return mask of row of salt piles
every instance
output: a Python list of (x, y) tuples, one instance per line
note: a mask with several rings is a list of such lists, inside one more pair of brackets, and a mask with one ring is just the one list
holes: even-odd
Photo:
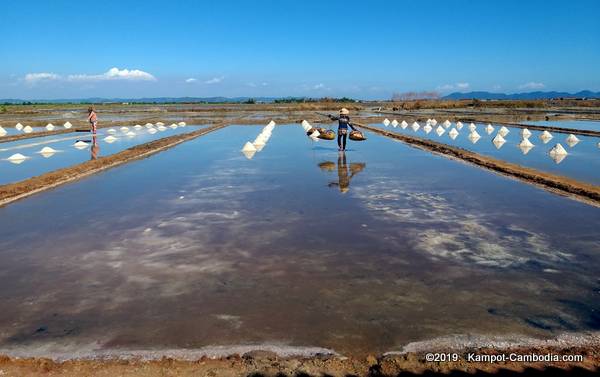
[(276, 124), (272, 119), (263, 129), (255, 139), (253, 142), (247, 141), (241, 150), (247, 159), (252, 159), (255, 154), (260, 151), (265, 147), (271, 136), (273, 131)]

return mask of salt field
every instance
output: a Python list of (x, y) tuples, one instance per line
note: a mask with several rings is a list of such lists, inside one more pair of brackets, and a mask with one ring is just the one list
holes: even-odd
[[(600, 234), (600, 211), (596, 208), (490, 172), (420, 150), (367, 131), (368, 142), (349, 142), (347, 153), (339, 153), (334, 141), (312, 141), (298, 124), (274, 126), (264, 146), (250, 158), (240, 150), (266, 131), (264, 126), (230, 126), (152, 156), (0, 208), (0, 302), (0, 349), (6, 352), (105, 350), (142, 349), (193, 349), (210, 345), (273, 344), (301, 347), (322, 347), (348, 355), (400, 350), (406, 343), (460, 334), (547, 338), (564, 332), (600, 330)], [(506, 144), (515, 143), (517, 131), (509, 130)], [(481, 129), (482, 140), (474, 145), (492, 144)], [(571, 153), (558, 167), (565, 166), (578, 155)], [(455, 141), (465, 141), (467, 124)], [(79, 153), (64, 145), (50, 145), (58, 149)], [(576, 149), (590, 144), (585, 138)], [(89, 151), (80, 152), (83, 159), (89, 158)], [(35, 166), (31, 160), (19, 166)], [(102, 144), (102, 153), (112, 147)]]
[[(474, 127), (477, 137), (471, 136), (470, 123), (463, 124), (460, 131), (454, 122), (447, 127), (437, 125), (430, 128), (428, 133), (425, 127), (427, 123), (423, 122), (419, 130), (415, 131), (409, 126), (404, 128), (400, 126), (394, 127), (381, 124), (371, 124), (375, 126), (393, 132), (420, 137), (458, 147), (484, 155), (523, 166), (595, 184), (600, 184), (600, 138), (588, 136), (576, 135), (578, 141), (572, 142), (568, 141), (569, 134), (554, 132), (550, 133), (552, 137), (548, 139), (541, 138), (543, 131), (529, 130), (530, 134), (527, 138), (532, 145), (523, 145), (522, 128), (504, 126), (509, 132), (503, 135), (504, 142), (494, 143), (494, 139), (498, 134), (503, 125), (492, 124), (490, 130), (486, 129), (488, 124), (476, 123)], [(550, 152), (558, 143), (567, 151), (566, 155), (553, 156)], [(453, 138), (451, 134), (453, 129), (456, 133)]]
[[(189, 127), (167, 128), (162, 131), (145, 128), (137, 130), (133, 127), (127, 127), (126, 131), (118, 129), (101, 129), (95, 139), (88, 133), (76, 132), (4, 143), (0, 143), (0, 185), (15, 182), (92, 159), (113, 154), (136, 145), (141, 144), (164, 137), (195, 131), (199, 126), (187, 126)], [(26, 158), (11, 160), (17, 153)], [(133, 131), (131, 135), (126, 134)]]
[(591, 130), (596, 131), (600, 131), (600, 121), (596, 120), (557, 120), (559, 121), (554, 120), (550, 121), (523, 121), (522, 124), (528, 124), (542, 126), (550, 126), (566, 128), (575, 129)]

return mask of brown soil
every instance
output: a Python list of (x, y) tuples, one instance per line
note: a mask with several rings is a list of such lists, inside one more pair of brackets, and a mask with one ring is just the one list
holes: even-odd
[(69, 167), (46, 173), (39, 176), (11, 184), (0, 186), (0, 206), (5, 205), (9, 203), (48, 189), (94, 174), (107, 169), (121, 165), (130, 161), (146, 157), (172, 147), (186, 141), (193, 139), (224, 127), (224, 124), (219, 124), (200, 129), (189, 133), (171, 136), (143, 144), (135, 146), (115, 154), (105, 157), (101, 157), (96, 160), (92, 160)]
[(358, 126), (379, 134), (399, 140), (422, 149), (476, 165), (501, 174), (534, 184), (550, 191), (572, 197), (585, 202), (596, 206), (600, 206), (600, 186), (577, 181), (566, 177), (542, 172), (485, 156), (456, 147), (451, 146), (433, 141), (411, 136), (385, 131), (368, 125), (356, 124)]
[[(426, 362), (424, 353), (408, 353), (395, 355), (369, 356), (363, 359), (328, 355), (305, 357), (281, 357), (274, 353), (266, 351), (254, 351), (244, 354), (215, 359), (205, 357), (195, 360), (181, 360), (164, 357), (160, 359), (146, 360), (139, 358), (118, 358), (57, 361), (43, 358), (13, 358), (0, 355), (0, 374), (4, 376), (148, 376), (305, 376), (365, 376), (456, 375), (488, 375), (492, 373), (498, 375), (507, 375), (507, 371), (530, 375), (534, 372), (553, 372), (552, 375), (597, 375), (600, 367), (600, 347), (577, 347), (559, 348), (539, 347), (541, 348), (484, 349), (456, 351), (447, 351), (457, 354), (459, 359), (455, 362)], [(467, 359), (469, 353), (480, 355), (508, 355), (512, 353), (522, 355), (534, 354), (541, 355), (583, 355), (583, 361), (573, 362), (517, 362), (513, 361), (483, 362), (474, 362)]]

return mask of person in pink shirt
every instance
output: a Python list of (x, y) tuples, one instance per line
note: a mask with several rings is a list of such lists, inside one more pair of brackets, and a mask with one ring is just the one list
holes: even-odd
[(97, 124), (98, 118), (97, 120), (97, 115), (93, 106), (88, 107), (88, 115), (87, 120), (90, 122), (91, 126), (91, 131), (94, 136), (96, 133), (97, 128)]

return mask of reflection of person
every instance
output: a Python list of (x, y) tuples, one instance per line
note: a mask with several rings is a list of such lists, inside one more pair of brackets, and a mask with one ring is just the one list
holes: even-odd
[[(346, 156), (343, 152), (338, 155), (337, 166), (338, 182), (332, 182), (327, 185), (330, 187), (339, 187), (339, 189), (342, 193), (346, 193), (349, 189), (351, 179), (357, 174), (362, 171), (366, 167), (366, 163), (350, 163), (350, 165), (347, 164)], [(328, 164), (333, 164), (332, 162), (328, 163), (326, 162), (319, 164), (319, 168), (320, 166), (323, 170), (323, 166), (331, 166)]]
[(97, 120), (97, 115), (93, 106), (88, 107), (88, 115), (87, 120), (90, 122), (92, 134), (96, 134), (97, 127), (97, 123), (98, 119)]
[(355, 130), (354, 126), (350, 123), (349, 112), (346, 108), (342, 108), (339, 112), (340, 115), (337, 117), (329, 114), (329, 118), (333, 120), (338, 120), (338, 135), (337, 140), (338, 146), (340, 151), (345, 151), (348, 131), (348, 126)]
[(97, 142), (97, 138), (95, 134), (94, 134), (92, 138), (91, 154), (91, 160), (95, 160), (98, 158), (100, 150), (99, 144)]

